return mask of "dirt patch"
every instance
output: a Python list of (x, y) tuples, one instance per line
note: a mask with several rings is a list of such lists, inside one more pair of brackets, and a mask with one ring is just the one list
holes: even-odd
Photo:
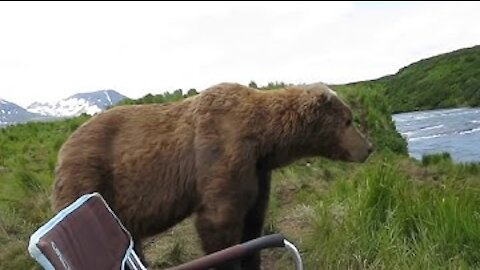
[(436, 182), (440, 180), (440, 174), (435, 168), (431, 167), (426, 167), (419, 165), (413, 161), (409, 160), (403, 160), (399, 162), (398, 167), (400, 170), (408, 175), (414, 180), (422, 179), (423, 182), (428, 181)]

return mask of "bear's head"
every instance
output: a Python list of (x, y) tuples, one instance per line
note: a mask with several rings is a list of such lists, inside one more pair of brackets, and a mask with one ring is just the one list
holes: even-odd
[(309, 148), (309, 154), (323, 156), (329, 159), (356, 162), (363, 162), (369, 157), (373, 150), (373, 146), (369, 141), (357, 128), (354, 123), (353, 114), (350, 108), (335, 92), (325, 85), (321, 83), (317, 83), (302, 87), (306, 94), (305, 96), (307, 105), (302, 108), (308, 108), (306, 112), (308, 119), (306, 122), (306, 136), (305, 147)]

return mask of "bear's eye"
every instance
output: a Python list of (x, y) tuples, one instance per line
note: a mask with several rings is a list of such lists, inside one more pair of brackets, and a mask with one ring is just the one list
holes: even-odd
[(346, 126), (348, 127), (352, 124), (352, 120), (350, 119), (346, 121)]

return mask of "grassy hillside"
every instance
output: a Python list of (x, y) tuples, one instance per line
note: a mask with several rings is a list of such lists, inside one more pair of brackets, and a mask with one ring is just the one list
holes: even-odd
[[(309, 269), (467, 269), (480, 267), (480, 218), (479, 211), (480, 199), (479, 164), (453, 164), (448, 155), (427, 157), (421, 162), (410, 159), (406, 154), (406, 143), (395, 130), (391, 117), (391, 108), (385, 98), (387, 88), (382, 84), (369, 82), (335, 87), (354, 109), (356, 122), (371, 138), (378, 150), (366, 164), (356, 164), (330, 161), (321, 158), (301, 161), (274, 172), (271, 199), (265, 233), (281, 232), (298, 245)], [(52, 216), (49, 206), (49, 199), (57, 151), (69, 134), (89, 117), (85, 116), (65, 121), (20, 125), (0, 130), (0, 269), (30, 269), (39, 267), (28, 257), (27, 250), (28, 238), (35, 229)], [(144, 244), (152, 266), (161, 269), (201, 256), (197, 237), (189, 218), (176, 227)], [(287, 253), (282, 250), (269, 250), (263, 253), (265, 269), (292, 269), (293, 263)], [(152, 96), (134, 103), (166, 99)], [(172, 99), (182, 100), (181, 92)]]
[(480, 106), (480, 46), (476, 46), (471, 48), (463, 49), (453, 52), (425, 59), (401, 69), (397, 74), (380, 79), (377, 82), (384, 85), (386, 89), (386, 93), (394, 111), (396, 112), (442, 108), (466, 106)]
[(68, 121), (36, 123), (31, 123), (0, 129), (0, 269), (31, 269), (35, 264), (29, 258), (27, 253), (28, 239), (32, 232), (52, 216), (49, 199), (57, 152), (69, 134), (89, 117), (79, 117)]

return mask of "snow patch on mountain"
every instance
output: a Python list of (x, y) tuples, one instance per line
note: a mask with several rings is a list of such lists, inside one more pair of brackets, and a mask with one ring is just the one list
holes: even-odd
[(27, 107), (27, 110), (34, 113), (38, 113), (46, 116), (63, 117), (69, 117), (78, 116), (84, 113), (91, 115), (96, 114), (105, 110), (110, 106), (114, 105), (126, 98), (126, 97), (113, 90), (105, 90), (93, 92), (76, 94), (68, 98), (53, 102), (43, 102), (45, 103), (36, 102)]

